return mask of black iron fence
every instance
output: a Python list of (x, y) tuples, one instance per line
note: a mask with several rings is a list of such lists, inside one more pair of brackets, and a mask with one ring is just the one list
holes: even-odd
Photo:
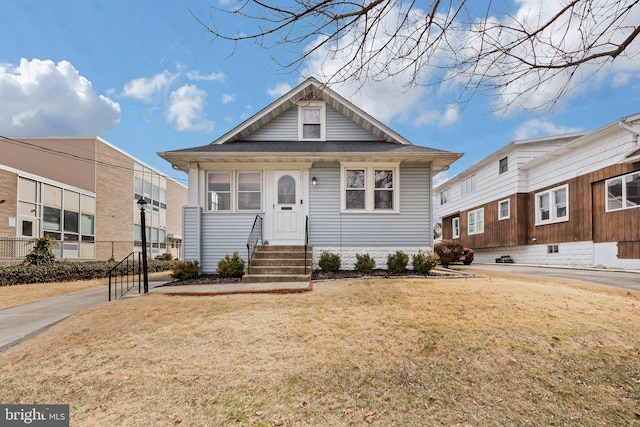
[[(142, 252), (141, 241), (130, 241), (97, 241), (85, 242), (67, 241), (63, 242), (54, 241), (53, 253), (57, 259), (65, 259), (75, 261), (97, 261), (118, 260), (122, 259), (132, 252)], [(0, 237), (0, 267), (6, 267), (22, 263), (28, 254), (32, 252), (36, 239), (30, 238)], [(166, 254), (170, 254), (172, 259), (181, 259), (182, 249), (180, 240), (169, 243), (162, 243), (148, 242), (147, 247), (147, 254), (150, 259), (158, 257), (167, 258)]]

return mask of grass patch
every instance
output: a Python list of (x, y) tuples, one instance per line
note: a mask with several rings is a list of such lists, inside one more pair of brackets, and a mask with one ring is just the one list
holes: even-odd
[(73, 425), (329, 425), (573, 425), (632, 425), (640, 423), (640, 325), (640, 298), (637, 293), (549, 278), (537, 280), (505, 274), (471, 279), (342, 280), (316, 283), (313, 293), (284, 295), (238, 295), (219, 297), (172, 297), (159, 294), (102, 304), (65, 320), (44, 333), (0, 354), (0, 400), (4, 403), (69, 403)]

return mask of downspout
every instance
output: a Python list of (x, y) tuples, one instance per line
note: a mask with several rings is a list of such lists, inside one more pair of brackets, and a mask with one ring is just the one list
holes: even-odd
[(628, 126), (625, 122), (621, 121), (618, 123), (621, 128), (629, 132), (633, 135), (634, 147), (638, 146), (638, 141), (640, 136), (640, 132), (629, 126)]

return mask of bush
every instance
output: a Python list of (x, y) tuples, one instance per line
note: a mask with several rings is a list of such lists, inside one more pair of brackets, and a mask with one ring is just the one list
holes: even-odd
[(391, 272), (396, 273), (403, 273), (406, 269), (409, 259), (408, 255), (401, 251), (396, 251), (396, 253), (388, 255), (387, 267)]
[(319, 268), (324, 272), (335, 272), (339, 270), (341, 266), (340, 256), (325, 250), (326, 251), (322, 251), (318, 264)]
[[(95, 261), (84, 261), (80, 262), (63, 260), (47, 265), (40, 265), (24, 264), (10, 267), (0, 268), (0, 286), (5, 286), (32, 283), (45, 283), (100, 279), (107, 277), (108, 272), (114, 267), (115, 262)], [(171, 270), (174, 264), (168, 261), (148, 260), (148, 272), (159, 272)], [(137, 261), (134, 263), (124, 263), (119, 265), (117, 269), (112, 272), (112, 276), (117, 276), (127, 274), (137, 273), (139, 265)]]
[(437, 255), (441, 263), (445, 268), (449, 266), (449, 264), (459, 261), (460, 257), (463, 253), (463, 246), (459, 243), (455, 242), (443, 241), (444, 242), (439, 242), (434, 245), (434, 251)]
[(438, 258), (436, 254), (432, 253), (424, 253), (423, 251), (419, 251), (419, 253), (412, 255), (413, 270), (421, 274), (428, 274), (436, 266), (438, 262)]
[(218, 266), (216, 271), (221, 277), (228, 278), (233, 278), (242, 277), (244, 273), (244, 269), (245, 265), (244, 260), (240, 258), (238, 253), (236, 250), (231, 257), (227, 254), (226, 256), (218, 262)]
[(176, 280), (184, 280), (193, 279), (199, 277), (200, 271), (199, 262), (195, 260), (190, 260), (188, 261), (174, 261), (172, 265), (170, 277)]
[(56, 262), (55, 257), (52, 251), (54, 244), (52, 240), (47, 237), (36, 239), (34, 247), (31, 253), (26, 256), (26, 262), (31, 265), (51, 265)]
[(367, 254), (361, 255), (356, 253), (356, 258), (357, 260), (354, 266), (354, 269), (359, 272), (365, 274), (370, 274), (375, 267), (377, 262)]

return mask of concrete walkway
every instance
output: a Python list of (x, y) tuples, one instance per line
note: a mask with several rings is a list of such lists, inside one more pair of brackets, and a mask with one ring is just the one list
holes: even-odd
[[(108, 286), (102, 286), (97, 288), (35, 302), (0, 310), (0, 353), (45, 330), (64, 319), (94, 305), (108, 302)], [(199, 285), (165, 286), (172, 279), (166, 274), (149, 276), (149, 283), (150, 293), (173, 295), (209, 296), (249, 293), (284, 293), (303, 292), (312, 290), (312, 283), (306, 282), (281, 283), (231, 284)], [(130, 296), (142, 296), (136, 290), (132, 290)]]

